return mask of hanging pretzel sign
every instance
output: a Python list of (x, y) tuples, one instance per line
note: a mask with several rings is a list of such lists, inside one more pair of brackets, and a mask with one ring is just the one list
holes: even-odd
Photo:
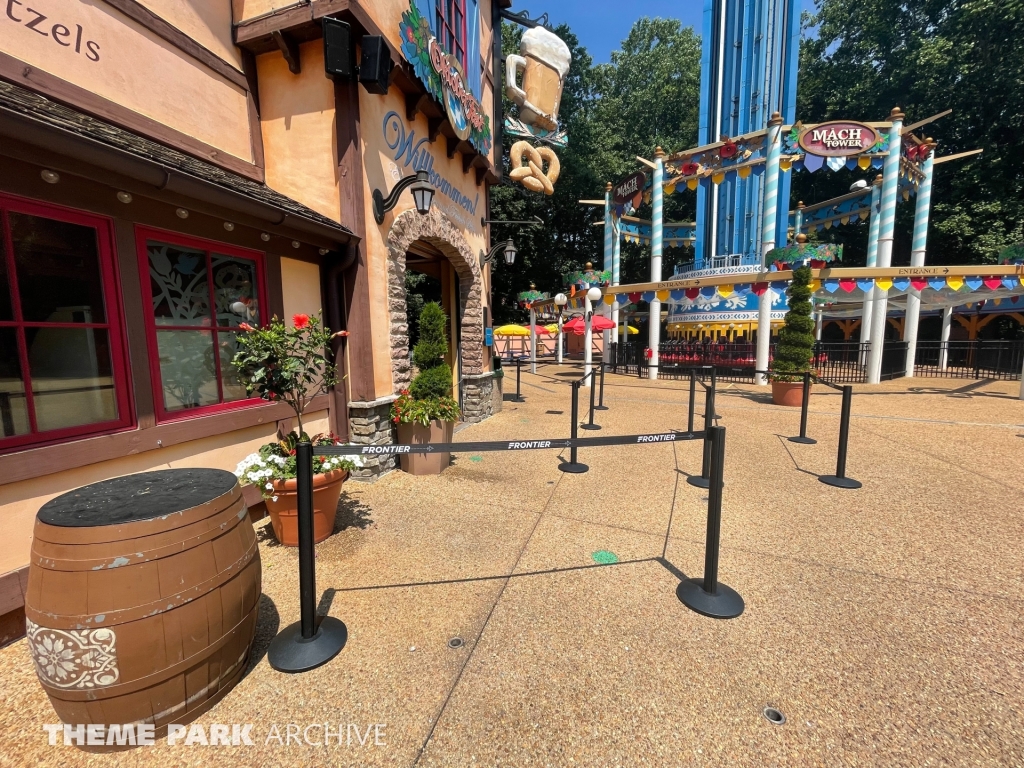
[[(547, 147), (535, 148), (526, 141), (520, 141), (513, 144), (510, 150), (510, 162), (512, 169), (508, 175), (511, 179), (520, 183), (529, 190), (549, 195), (553, 195), (553, 184), (557, 181), (560, 171), (560, 163), (554, 151)], [(545, 161), (547, 162), (547, 170), (542, 169)]]

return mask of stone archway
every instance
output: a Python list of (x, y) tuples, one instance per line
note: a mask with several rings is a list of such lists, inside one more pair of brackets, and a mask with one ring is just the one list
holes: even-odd
[(433, 205), (428, 214), (423, 215), (413, 210), (406, 211), (397, 217), (387, 236), (388, 258), (388, 293), (390, 324), (390, 341), (394, 389), (396, 393), (410, 385), (411, 374), (405, 281), (406, 265), (406, 252), (413, 243), (419, 240), (429, 243), (443, 253), (452, 264), (459, 277), (461, 317), (460, 337), (460, 353), (463, 377), (478, 380), (483, 372), (483, 337), (482, 282), (478, 258), (472, 251), (467, 241), (451, 220)]

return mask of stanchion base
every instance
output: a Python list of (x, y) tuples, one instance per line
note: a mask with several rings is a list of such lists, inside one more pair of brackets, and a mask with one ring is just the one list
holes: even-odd
[(795, 443), (802, 444), (817, 444), (816, 440), (812, 438), (806, 437), (794, 436), (796, 437), (789, 437), (788, 441)]
[(862, 487), (862, 483), (854, 479), (846, 477), (840, 477), (833, 475), (827, 476), (819, 476), (819, 481), (823, 483), (834, 487), (846, 489), (858, 489)]
[(594, 410), (605, 411), (609, 410), (609, 406), (596, 405), (598, 406), (595, 406)]
[(585, 473), (589, 470), (589, 466), (578, 462), (574, 463), (564, 462), (559, 465), (559, 470), (566, 473), (579, 474)]
[(600, 425), (594, 424), (581, 424), (580, 427), (581, 429), (592, 430), (599, 430), (603, 428)]
[(516, 396), (511, 399), (510, 402), (516, 402), (518, 403), (525, 402), (525, 398), (524, 398), (520, 396)]
[(691, 485), (699, 488), (708, 489), (710, 486), (710, 480), (701, 476), (689, 476), (686, 482)]
[(299, 673), (314, 669), (330, 661), (343, 649), (347, 641), (347, 629), (344, 623), (336, 618), (326, 615), (314, 635), (311, 639), (302, 639), (301, 622), (295, 622), (284, 629), (274, 638), (269, 647), (267, 656), (270, 666), (278, 671), (288, 673)]
[(744, 612), (744, 602), (741, 596), (734, 590), (724, 584), (718, 583), (716, 594), (710, 594), (703, 589), (704, 578), (694, 578), (680, 582), (676, 590), (677, 597), (686, 606), (697, 613), (713, 618), (726, 619), (738, 617)]

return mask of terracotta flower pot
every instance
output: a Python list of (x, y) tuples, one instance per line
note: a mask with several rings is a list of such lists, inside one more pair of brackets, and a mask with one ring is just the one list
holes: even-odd
[(774, 381), (772, 385), (773, 404), (792, 407), (802, 407), (802, 402), (803, 382), (786, 382)]
[[(342, 485), (348, 474), (346, 470), (337, 470), (327, 473), (313, 475), (313, 513), (314, 543), (318, 543), (329, 537), (333, 532)], [(298, 547), (297, 478), (274, 481), (274, 493), (277, 497), (277, 502), (270, 498), (265, 501), (275, 536), (282, 545)]]
[[(451, 443), (455, 423), (433, 420), (427, 427), (414, 423), (398, 423), (398, 440), (401, 445), (415, 445), (433, 443)], [(416, 475), (426, 475), (439, 474), (450, 465), (450, 452), (418, 454), (400, 454), (401, 469), (405, 472)]]

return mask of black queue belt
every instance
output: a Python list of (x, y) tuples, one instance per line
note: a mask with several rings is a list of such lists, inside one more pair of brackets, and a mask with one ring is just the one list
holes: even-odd
[(564, 438), (475, 442), (368, 446), (360, 445), (320, 446), (313, 447), (313, 453), (318, 456), (381, 455), (391, 455), (433, 453), (475, 453), (558, 449), (620, 445), (645, 445), (669, 442), (704, 439), (704, 431), (690, 432), (675, 432), (577, 438)]

